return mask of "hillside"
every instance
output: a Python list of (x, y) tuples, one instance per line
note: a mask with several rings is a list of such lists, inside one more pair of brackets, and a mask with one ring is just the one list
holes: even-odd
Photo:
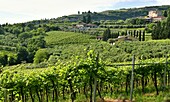
[[(92, 13), (90, 12), (77, 15), (64, 16), (56, 19), (47, 19), (15, 24), (6, 24), (0, 25), (0, 102), (44, 102), (42, 101), (51, 102), (92, 102), (92, 96), (94, 95), (98, 99), (107, 100), (108, 97), (110, 100), (119, 99), (129, 101), (129, 93), (133, 86), (134, 93), (133, 98), (135, 102), (161, 102), (170, 96), (170, 65), (170, 39), (157, 39), (155, 40), (151, 39), (153, 34), (152, 30), (157, 33), (160, 29), (164, 30), (161, 27), (155, 30), (153, 28), (160, 23), (155, 22), (143, 23), (139, 22), (138, 18), (135, 18), (136, 24), (124, 21), (124, 19), (147, 15), (148, 11), (156, 8), (160, 10), (166, 10), (170, 6), (159, 6), (157, 7), (150, 7), (129, 9), (113, 10), (105, 11), (98, 13)], [(89, 24), (78, 22), (81, 21), (83, 16), (91, 17), (92, 21)], [(168, 14), (167, 20), (162, 23), (165, 25), (170, 23), (170, 14)], [(99, 24), (98, 26), (92, 27), (86, 25), (93, 25), (94, 18)], [(151, 97), (145, 96), (146, 94), (152, 95)], [(170, 24), (163, 27), (169, 28)], [(151, 32), (146, 32), (148, 28)], [(170, 34), (170, 33), (166, 32), (162, 34)], [(112, 102), (116, 101), (108, 101)]]
[[(24, 63), (12, 66), (3, 67), (2, 71), (0, 74), (0, 101), (9, 100), (14, 100), (14, 98), (18, 102), (25, 99), (25, 102), (43, 102), (40, 100), (45, 100), (49, 102), (54, 102), (54, 100), (58, 100), (62, 102), (70, 102), (71, 99), (76, 101), (72, 102), (84, 102), (90, 99), (90, 91), (92, 94), (92, 90), (94, 83), (94, 79), (93, 75), (97, 75), (97, 90), (100, 90), (101, 95), (104, 99), (111, 98), (119, 98), (120, 94), (124, 93), (125, 98), (129, 99), (129, 95), (125, 94), (130, 92), (131, 70), (131, 64), (132, 56), (133, 55), (137, 56), (136, 57), (135, 63), (140, 65), (135, 65), (134, 74), (135, 75), (134, 79), (134, 98), (136, 102), (156, 102), (162, 102), (164, 98), (161, 87), (163, 87), (162, 81), (163, 79), (165, 64), (161, 63), (166, 61), (167, 59), (169, 64), (169, 58), (165, 59), (166, 54), (170, 52), (170, 40), (155, 40), (139, 42), (140, 41), (130, 42), (118, 42), (113, 46), (106, 42), (93, 39), (92, 40), (90, 35), (86, 34), (70, 32), (56, 31), (51, 31), (46, 33), (44, 37), (46, 42), (46, 48), (39, 48), (36, 52), (34, 59), (35, 64), (28, 63)], [(143, 96), (146, 94), (150, 94), (154, 93), (152, 97)], [(76, 98), (73, 99), (71, 96), (75, 91)], [(130, 65), (130, 66), (117, 66), (123, 63), (123, 61), (125, 65)], [(156, 82), (157, 81), (158, 85), (154, 87), (153, 82)], [(145, 63), (151, 63), (153, 64), (141, 65)], [(163, 93), (165, 94), (169, 95), (169, 91)], [(96, 54), (96, 53), (99, 53), (99, 60)], [(8, 97), (4, 99), (4, 95), (7, 95)], [(159, 90), (156, 90), (156, 95), (155, 90), (158, 86)], [(145, 86), (143, 86), (142, 82), (145, 82)], [(152, 81), (154, 77), (156, 81)], [(88, 95), (86, 98), (84, 94)], [(44, 97), (42, 94), (44, 91)], [(116, 102), (114, 101), (108, 101), (111, 102)], [(28, 96), (25, 98), (26, 94)], [(99, 92), (96, 94), (99, 95)], [(160, 95), (157, 94), (160, 92)], [(161, 101), (154, 101), (159, 100)]]
[[(106, 42), (93, 39), (90, 39), (87, 35), (81, 34), (78, 36), (76, 36), (80, 33), (72, 33), (72, 38), (70, 39), (67, 38), (70, 36), (69, 33), (61, 32), (50, 32), (47, 34), (50, 36), (48, 36), (45, 37), (47, 44), (52, 44), (51, 48), (49, 48), (48, 47), (47, 52), (52, 53), (49, 55), (51, 55), (48, 60), (49, 64), (51, 62), (51, 58), (58, 58), (54, 60), (57, 62), (57, 60), (63, 61), (67, 61), (72, 59), (73, 57), (78, 56), (84, 58), (86, 57), (86, 53), (90, 50), (94, 50), (95, 52), (99, 52), (100, 56), (102, 60), (108, 62), (108, 63), (123, 62), (131, 61), (131, 57), (132, 55), (136, 55), (136, 58), (139, 59), (143, 59), (143, 60), (155, 58), (161, 58), (165, 56), (170, 50), (168, 45), (170, 44), (170, 40), (154, 40), (139, 42), (141, 41), (127, 42), (118, 42), (113, 46)], [(54, 37), (52, 38), (57, 40), (49, 40), (49, 37), (52, 36)], [(63, 37), (57, 37), (57, 35), (63, 35)], [(79, 37), (79, 40), (77, 40), (77, 37)], [(152, 49), (149, 47), (152, 46)], [(79, 43), (76, 42), (79, 41)]]
[(59, 45), (74, 44), (82, 44), (86, 43), (95, 42), (90, 38), (94, 38), (95, 36), (94, 37), (89, 35), (87, 35), (80, 33), (69, 32), (55, 31), (51, 31), (53, 32), (48, 32), (46, 37), (45, 38), (47, 45), (51, 46), (52, 45)]
[[(42, 34), (37, 36), (37, 34), (35, 37), (35, 34), (30, 32), (24, 33), (19, 34), (19, 38), (16, 37), (18, 36), (11, 36), (14, 34), (6, 35), (0, 35), (4, 38), (2, 39), (1, 40), (1, 57), (2, 59), (0, 63), (3, 65), (11, 65), (18, 64), (24, 61), (26, 61), (26, 63), (31, 63), (35, 62), (35, 58), (39, 60), (37, 64), (42, 62), (47, 64), (44, 65), (48, 65), (48, 63), (53, 64), (57, 63), (59, 60), (62, 62), (68, 61), (72, 59), (72, 57), (78, 56), (83, 58), (86, 57), (86, 53), (90, 50), (94, 50), (95, 52), (99, 52), (100, 54), (101, 59), (105, 61), (109, 64), (109, 63), (118, 62), (122, 62), (131, 61), (131, 57), (134, 53), (134, 56), (135, 54), (137, 59), (144, 59), (160, 58), (165, 56), (170, 50), (169, 48), (170, 40), (153, 40), (145, 41), (139, 42), (141, 41), (127, 42), (118, 42), (113, 46), (106, 42), (98, 40), (96, 40), (94, 35), (85, 34), (81, 33), (70, 32), (58, 31), (50, 31), (43, 35)], [(26, 34), (32, 34), (31, 38)], [(4, 61), (4, 60), (7, 56), (7, 60)], [(10, 43), (12, 43), (15, 45), (10, 45)], [(25, 41), (21, 39), (25, 38)], [(152, 49), (149, 47), (152, 46)], [(6, 40), (10, 40), (10, 42), (8, 41)], [(23, 46), (18, 46), (21, 45)]]
[[(93, 40), (98, 36), (103, 36), (103, 32), (105, 31), (107, 27), (111, 28), (110, 32), (112, 37), (116, 35), (117, 36), (113, 38), (117, 38), (119, 34), (122, 36), (126, 35), (130, 32), (135, 34), (138, 36), (139, 32), (145, 31), (146, 25), (147, 24), (143, 25), (140, 23), (136, 25), (123, 21), (124, 22), (114, 21), (108, 22), (103, 20), (110, 19), (123, 19), (137, 17), (142, 16), (146, 16), (148, 11), (156, 9), (162, 11), (167, 10), (170, 6), (168, 5), (166, 6), (154, 6), (139, 8), (124, 9), (116, 10), (110, 10), (97, 13), (98, 12), (93, 13), (89, 11), (78, 15), (73, 15), (60, 17), (56, 19), (47, 19), (28, 22), (24, 23), (12, 24), (6, 24), (0, 25), (0, 42), (1, 56), (3, 60), (1, 61), (1, 65), (10, 65), (19, 64), (25, 61), (27, 63), (33, 63), (36, 54), (41, 52), (45, 53), (47, 49), (47, 55), (46, 53), (45, 59), (39, 62), (47, 61), (53, 53), (58, 48), (63, 51), (62, 53), (59, 49), (59, 53), (63, 55), (61, 59), (69, 59), (73, 55), (79, 55), (83, 54), (82, 50), (91, 48), (96, 50), (102, 53), (105, 58), (110, 61), (110, 56), (113, 56), (112, 61), (119, 62), (130, 60), (130, 56), (131, 52), (126, 53), (126, 50), (132, 48), (124, 48), (120, 49), (125, 56), (118, 58), (114, 56), (121, 56), (118, 52), (112, 52), (111, 55), (109, 51), (103, 53), (109, 53), (108, 55), (103, 54), (102, 50), (107, 46), (111, 46), (107, 43), (102, 41)], [(86, 30), (81, 30), (77, 25), (77, 21), (81, 21), (82, 17), (87, 15), (91, 15), (92, 20), (101, 20), (105, 21), (95, 28), (90, 28), (80, 24)], [(162, 54), (158, 54), (151, 56), (146, 54), (145, 59), (150, 58), (164, 56), (165, 53), (159, 49), (157, 50)], [(150, 32), (148, 33), (146, 29), (146, 40), (150, 39), (151, 32), (154, 25), (155, 24), (151, 24), (149, 28)], [(138, 42), (133, 44), (136, 46), (142, 42)], [(116, 49), (114, 45), (113, 51), (117, 51), (117, 47)], [(124, 47), (124, 43), (120, 45)], [(144, 51), (144, 54), (149, 51)], [(76, 50), (78, 53), (74, 54)], [(148, 44), (144, 44), (145, 47)], [(48, 51), (48, 48), (50, 48), (50, 51)], [(40, 50), (44, 48), (45, 50)], [(143, 50), (148, 50), (147, 48)], [(131, 43), (127, 44), (131, 45)], [(140, 56), (142, 55), (138, 55), (138, 57)], [(74, 49), (74, 51), (71, 50)], [(58, 56), (58, 51), (57, 54)]]
[(91, 11), (85, 12), (87, 11), (80, 13), (82, 14), (74, 14), (66, 16), (64, 16), (56, 18), (47, 19), (35, 20), (24, 23), (24, 24), (28, 25), (35, 24), (35, 25), (42, 24), (49, 24), (49, 23), (53, 24), (53, 23), (57, 24), (61, 26), (67, 25), (68, 22), (76, 22), (81, 21), (83, 20), (83, 16), (86, 16), (90, 14), (92, 21), (109, 20), (125, 20), (129, 18), (139, 17), (142, 16), (146, 16), (148, 15), (148, 11), (153, 10), (158, 10), (163, 12), (163, 11), (168, 9), (169, 7), (170, 9), (170, 5), (165, 5), (161, 6), (152, 6), (137, 8), (133, 8), (116, 10), (110, 10), (99, 12), (89, 12)]
[(85, 16), (89, 14), (91, 15), (92, 20), (96, 21), (105, 20), (125, 20), (129, 18), (139, 17), (142, 16), (146, 16), (148, 15), (148, 11), (153, 10), (158, 10), (163, 12), (163, 11), (168, 9), (169, 7), (170, 9), (170, 5), (166, 5), (162, 6), (151, 6), (139, 8), (122, 9), (118, 10), (109, 10), (101, 12), (97, 12), (99, 13), (95, 12), (94, 13), (87, 11), (89, 12), (82, 12), (82, 14), (78, 15), (74, 15), (64, 16), (60, 18), (57, 19), (62, 21), (63, 20), (69, 21), (69, 20), (71, 21), (82, 20), (83, 16)]

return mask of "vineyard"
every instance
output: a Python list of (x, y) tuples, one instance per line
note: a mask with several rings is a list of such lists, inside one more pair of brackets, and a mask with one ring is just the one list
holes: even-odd
[[(170, 6), (155, 6), (140, 8), (135, 8), (103, 11), (103, 12), (80, 11), (76, 14), (48, 19), (35, 20), (23, 23), (5, 24), (0, 24), (0, 102), (170, 102), (170, 32), (169, 28), (170, 24)], [(157, 17), (150, 16), (150, 10), (156, 10), (154, 15), (160, 12), (163, 13)]]
[(54, 31), (47, 33), (47, 37), (45, 39), (47, 43), (47, 45), (56, 45), (71, 44), (78, 44), (89, 43), (93, 41), (94, 40), (89, 39), (92, 38), (96, 37), (94, 36), (86, 35), (81, 33), (67, 32), (57, 31)]
[[(170, 86), (170, 64), (169, 66), (170, 60), (169, 56), (170, 50), (170, 40), (156, 40), (125, 42), (116, 42), (115, 45), (111, 45), (107, 42), (96, 40), (94, 35), (85, 34), (72, 32), (54, 31), (50, 31), (45, 35), (43, 35), (46, 43), (44, 48), (37, 49), (34, 58), (34, 63), (36, 59), (40, 59), (39, 63), (35, 65), (31, 63), (24, 63), (13, 66), (8, 66), (1, 68), (0, 75), (0, 101), (11, 102), (15, 101), (16, 102), (20, 101), (23, 102), (44, 102), (42, 101), (51, 102), (81, 102), (98, 100), (117, 99), (128, 100), (132, 97), (135, 102), (162, 102), (162, 101), (170, 98), (169, 90)], [(1, 47), (9, 47), (10, 49), (7, 48), (3, 49), (5, 51), (0, 54), (1, 60), (7, 59), (8, 63), (13, 63), (12, 60), (17, 60), (16, 52), (17, 41), (20, 41), (16, 37), (9, 34), (8, 36), (1, 35)], [(33, 45), (42, 43), (36, 43), (35, 37), (37, 41), (41, 41), (41, 36), (34, 36), (30, 41)], [(132, 86), (132, 76), (132, 55), (135, 55), (134, 73), (133, 84)], [(133, 86), (133, 94), (130, 98), (130, 92)], [(8, 53), (7, 58), (6, 58), (4, 53)], [(20, 39), (21, 43), (25, 36)], [(28, 43), (26, 39), (22, 44), (24, 43)], [(12, 39), (8, 43), (7, 42), (8, 39)], [(30, 50), (32, 46), (30, 46), (29, 44)], [(23, 35), (19, 35), (20, 37)]]
[[(91, 49), (87, 54), (85, 58), (77, 57), (73, 58), (68, 62), (58, 64), (54, 66), (48, 68), (38, 69), (22, 69), (24, 68), (18, 69), (13, 68), (4, 69), (0, 75), (1, 76), (0, 81), (0, 88), (1, 86), (0, 93), (1, 101), (7, 101), (11, 102), (14, 101), (31, 102), (29, 101), (36, 102), (40, 102), (45, 101), (49, 102), (72, 101), (72, 102), (76, 101), (80, 102), (90, 100), (88, 101), (92, 102), (94, 94), (95, 89), (96, 98), (99, 99), (99, 98), (103, 99), (106, 97), (118, 98), (121, 94), (123, 99), (129, 99), (131, 86), (130, 88), (132, 67), (130, 63), (130, 67), (127, 63), (125, 64), (121, 64), (107, 65), (104, 61), (100, 59), (100, 54), (98, 54)], [(134, 70), (134, 79), (133, 84), (134, 90), (133, 95), (135, 102), (162, 102), (166, 98), (170, 98), (168, 92), (169, 94), (170, 78), (170, 73), (169, 58), (162, 58), (160, 59), (144, 60), (140, 60), (136, 61), (136, 64)], [(146, 95), (148, 94), (153, 95), (152, 97)], [(139, 96), (144, 95), (141, 97)]]
[[(106, 42), (101, 41), (94, 39), (89, 39), (90, 36), (85, 34), (73, 33), (72, 37), (69, 37), (69, 35), (67, 35), (68, 32), (61, 33), (61, 36), (63, 33), (63, 38), (62, 36), (60, 40), (57, 36), (60, 32), (49, 32), (48, 34), (50, 35), (45, 37), (47, 44), (52, 47), (46, 49), (50, 54), (51, 56), (48, 58), (53, 57), (57, 58), (56, 63), (58, 59), (59, 60), (61, 61), (64, 60), (64, 61), (72, 59), (72, 57), (79, 56), (87, 56), (83, 53), (87, 53), (86, 49), (87, 50), (92, 50), (100, 52), (101, 58), (103, 60), (109, 63), (122, 62), (131, 61), (131, 57), (132, 55), (136, 55), (136, 59), (141, 59), (146, 60), (144, 59), (160, 58), (165, 56), (165, 55), (170, 53), (170, 49), (169, 44), (170, 44), (170, 40), (156, 40), (158, 41), (151, 40), (142, 42), (138, 41), (130, 42), (116, 42), (114, 46), (113, 46)], [(87, 38), (83, 38), (83, 36), (87, 36)], [(77, 41), (80, 41), (80, 43), (77, 43)], [(63, 44), (59, 43), (61, 42), (65, 44)], [(52, 39), (47, 39), (49, 38), (47, 37), (51, 38)], [(51, 61), (47, 59), (49, 62)], [(51, 37), (49, 37), (49, 36), (53, 36)], [(81, 40), (76, 40), (79, 39)], [(152, 49), (151, 47), (152, 45)]]

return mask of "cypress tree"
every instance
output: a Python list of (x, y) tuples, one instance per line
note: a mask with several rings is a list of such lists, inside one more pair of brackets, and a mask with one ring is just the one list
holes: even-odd
[[(160, 22), (158, 22), (156, 26), (154, 28), (152, 32), (152, 39), (163, 39), (170, 38), (170, 28), (169, 30), (170, 24), (170, 8), (167, 13), (169, 14), (167, 14), (168, 16), (166, 22), (163, 21), (162, 23)], [(165, 13), (164, 16), (166, 16)]]
[(88, 13), (86, 23), (91, 23), (91, 15), (89, 14)]
[(118, 32), (118, 36), (120, 36), (119, 30)]
[(166, 32), (167, 32), (166, 27), (166, 23), (164, 22), (162, 22), (162, 27), (160, 28), (161, 32), (161, 38), (165, 39), (169, 37), (168, 36)]
[(161, 29), (161, 22), (158, 22), (156, 26), (154, 27), (151, 37), (152, 35), (152, 39), (161, 39), (161, 35), (160, 37), (161, 32), (160, 27)]
[(128, 31), (126, 29), (125, 34), (126, 35), (128, 35)]
[(108, 28), (104, 31), (103, 36), (103, 41), (107, 41), (110, 37), (111, 39), (111, 33), (110, 28)]
[(136, 35), (136, 30), (134, 30), (134, 34), (133, 32), (134, 38)]
[(139, 32), (139, 41), (141, 41), (141, 29)]
[(106, 31), (107, 31), (108, 38), (111, 38), (111, 32), (109, 26)]
[(169, 30), (170, 24), (170, 8), (168, 11), (168, 16), (166, 24), (166, 32), (169, 39), (170, 37), (170, 28)]
[(132, 31), (130, 31), (130, 35), (132, 36)]
[(107, 35), (106, 31), (104, 31), (103, 36), (103, 41), (107, 41), (108, 37), (107, 39)]
[(86, 17), (84, 15), (83, 18), (82, 22), (86, 23)]
[(136, 34), (136, 39), (138, 37), (139, 33), (139, 31), (137, 31)]
[(165, 17), (168, 17), (168, 14), (166, 10), (163, 12), (163, 16)]
[(143, 34), (142, 41), (145, 41), (145, 31), (144, 29)]

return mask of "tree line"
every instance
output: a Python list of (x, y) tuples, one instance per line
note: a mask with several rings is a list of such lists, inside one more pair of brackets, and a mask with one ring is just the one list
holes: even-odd
[(36, 53), (39, 49), (47, 47), (46, 46), (46, 42), (44, 39), (45, 35), (46, 37), (46, 32), (58, 30), (60, 30), (60, 28), (55, 24), (35, 24), (32, 22), (28, 22), (26, 23), (22, 23), (14, 24), (12, 25), (7, 23), (5, 24), (0, 25), (0, 36), (1, 34), (0, 41), (0, 49), (2, 49), (1, 53), (0, 54), (0, 66), (11, 65), (19, 64), (23, 62), (30, 63), (35, 62), (33, 61), (37, 59), (34, 59)]
[(103, 41), (106, 41), (110, 38), (118, 38), (120, 36), (127, 36), (128, 35), (133, 37), (139, 40), (140, 41), (145, 41), (145, 31), (137, 30), (129, 30), (123, 31), (113, 32), (109, 29), (111, 28), (108, 28), (104, 31), (103, 36)]
[(159, 22), (156, 24), (157, 25), (153, 27), (152, 34), (152, 39), (156, 39), (154, 40), (159, 39), (165, 39), (170, 38), (170, 28), (169, 30), (170, 24), (170, 8), (168, 11), (168, 16), (165, 21)]

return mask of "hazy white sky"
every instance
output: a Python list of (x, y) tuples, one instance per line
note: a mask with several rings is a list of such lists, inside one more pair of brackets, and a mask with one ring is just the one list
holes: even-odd
[(8, 22), (9, 23), (24, 22), (36, 19), (51, 18), (56, 18), (60, 16), (72, 14), (76, 14), (79, 10), (81, 12), (90, 10), (91, 11), (96, 11), (98, 12), (111, 9), (116, 9), (133, 7), (137, 7), (155, 5), (170, 5), (170, 0), (0, 0), (0, 24)]

